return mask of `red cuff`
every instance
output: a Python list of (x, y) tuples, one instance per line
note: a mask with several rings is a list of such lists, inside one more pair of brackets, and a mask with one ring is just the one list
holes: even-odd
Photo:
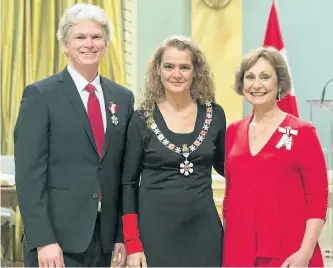
[(126, 246), (127, 252), (128, 255), (134, 253), (139, 252), (143, 252), (142, 242), (139, 238), (139, 234), (137, 218), (137, 214), (127, 214), (122, 216), (123, 226), (124, 242)]
[(137, 239), (138, 240), (125, 241), (126, 248), (127, 252), (128, 255), (139, 252), (143, 252), (143, 249), (141, 240)]

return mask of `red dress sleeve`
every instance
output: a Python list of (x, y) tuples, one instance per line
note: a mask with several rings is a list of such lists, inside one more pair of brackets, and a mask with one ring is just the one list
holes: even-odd
[(303, 182), (307, 203), (308, 213), (308, 219), (314, 218), (325, 219), (328, 205), (328, 177), (324, 154), (315, 129), (312, 125), (307, 125), (299, 130), (298, 134), (301, 138), (301, 149), (299, 150), (300, 170)]

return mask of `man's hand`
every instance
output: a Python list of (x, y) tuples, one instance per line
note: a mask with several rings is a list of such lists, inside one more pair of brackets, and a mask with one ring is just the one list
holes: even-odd
[(37, 249), (38, 257), (39, 267), (65, 267), (64, 263), (63, 252), (58, 243), (53, 243), (55, 244), (51, 244), (44, 246), (38, 247)]
[[(114, 250), (112, 258), (113, 258), (113, 262), (117, 263), (117, 267), (125, 267), (126, 265), (126, 259), (127, 255), (126, 248), (124, 243), (115, 243), (114, 246)], [(119, 257), (119, 253), (120, 255), (120, 260)]]

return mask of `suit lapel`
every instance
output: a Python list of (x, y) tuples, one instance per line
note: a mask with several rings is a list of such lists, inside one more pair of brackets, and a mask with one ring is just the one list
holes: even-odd
[(79, 118), (82, 123), (91, 143), (95, 149), (97, 154), (97, 150), (92, 131), (89, 119), (85, 108), (81, 98), (79, 94), (75, 84), (66, 68), (59, 74), (59, 81), (63, 84), (62, 89), (65, 94), (70, 101)]
[(101, 84), (104, 96), (105, 107), (106, 115), (106, 123), (107, 123), (105, 136), (103, 150), (101, 160), (101, 162), (109, 147), (112, 135), (114, 129), (114, 125), (112, 122), (111, 117), (111, 113), (109, 109), (109, 103), (112, 102), (116, 103), (114, 98), (115, 98), (110, 85), (107, 81), (108, 80), (104, 79), (101, 75)]

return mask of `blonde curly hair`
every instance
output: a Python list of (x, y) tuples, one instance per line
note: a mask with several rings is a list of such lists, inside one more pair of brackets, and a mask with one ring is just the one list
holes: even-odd
[(161, 101), (165, 95), (165, 90), (158, 72), (158, 68), (161, 64), (163, 54), (166, 48), (173, 47), (181, 51), (186, 50), (191, 53), (194, 70), (194, 75), (191, 86), (191, 95), (193, 99), (198, 100), (202, 105), (210, 101), (215, 103), (215, 86), (213, 80), (213, 75), (203, 53), (195, 42), (191, 38), (182, 36), (171, 36), (160, 44), (155, 50), (149, 63), (145, 78), (144, 87), (141, 93), (141, 109), (146, 120), (147, 126), (150, 127), (153, 122), (153, 112), (155, 108), (155, 105)]

